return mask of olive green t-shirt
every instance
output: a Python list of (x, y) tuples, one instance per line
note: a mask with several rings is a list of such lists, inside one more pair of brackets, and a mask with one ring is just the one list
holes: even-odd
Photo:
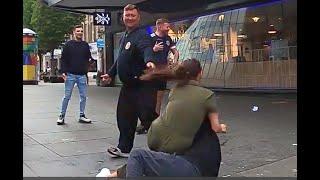
[(216, 105), (214, 98), (214, 94), (211, 90), (198, 86), (196, 81), (190, 81), (189, 84), (182, 87), (176, 87), (171, 90), (169, 94), (168, 103), (165, 110), (152, 124), (148, 132), (148, 145), (151, 150), (169, 153), (182, 153), (191, 146), (193, 140), (196, 133), (200, 127), (203, 121), (208, 114), (208, 112), (216, 112)]

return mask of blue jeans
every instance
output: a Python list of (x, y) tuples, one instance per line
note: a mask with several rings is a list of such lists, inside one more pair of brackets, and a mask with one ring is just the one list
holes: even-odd
[(80, 116), (85, 114), (84, 113), (86, 104), (87, 92), (87, 80), (86, 75), (77, 75), (69, 73), (67, 73), (67, 77), (65, 83), (65, 94), (62, 102), (61, 115), (64, 116), (65, 116), (69, 100), (70, 100), (75, 83), (77, 85), (79, 91), (80, 101)]
[(197, 167), (182, 157), (174, 154), (170, 154), (161, 152), (157, 152), (143, 149), (136, 149), (132, 150), (128, 159), (126, 169), (126, 177), (132, 177), (151, 176), (174, 177), (201, 176), (200, 172)]

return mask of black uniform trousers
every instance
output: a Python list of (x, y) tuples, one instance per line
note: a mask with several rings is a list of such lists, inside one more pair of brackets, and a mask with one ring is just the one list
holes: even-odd
[(124, 85), (121, 89), (118, 101), (117, 110), (117, 122), (118, 128), (120, 132), (118, 148), (125, 153), (129, 153), (133, 147), (134, 139), (137, 123), (138, 118), (140, 119), (141, 123), (144, 127), (149, 128), (153, 120), (157, 118), (158, 114), (155, 112), (156, 100), (156, 90), (157, 89), (143, 86), (135, 87), (129, 87)]

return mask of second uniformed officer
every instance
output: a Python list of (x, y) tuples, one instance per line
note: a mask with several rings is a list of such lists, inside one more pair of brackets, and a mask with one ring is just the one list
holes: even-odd
[(120, 134), (118, 146), (108, 148), (108, 153), (113, 157), (128, 157), (133, 145), (138, 117), (144, 126), (150, 126), (152, 121), (158, 117), (157, 113), (155, 112), (156, 98), (156, 90), (150, 82), (145, 82), (138, 79), (146, 68), (154, 68), (155, 66), (152, 56), (152, 47), (153, 47), (150, 36), (145, 29), (139, 28), (140, 18), (139, 9), (134, 5), (130, 4), (124, 7), (123, 20), (126, 27), (125, 35), (121, 38), (119, 52), (117, 59), (107, 74), (101, 76), (105, 82), (110, 83), (117, 73), (123, 85), (120, 91), (117, 108), (117, 123)]
[[(153, 48), (154, 55), (153, 58), (155, 60), (157, 68), (158, 67), (164, 67), (168, 65), (168, 56), (171, 51), (174, 56), (172, 63), (174, 64), (178, 61), (179, 55), (179, 53), (174, 42), (172, 40), (168, 33), (170, 29), (170, 25), (168, 20), (163, 18), (161, 18), (156, 21), (156, 30), (155, 32), (151, 34), (152, 44), (154, 45)], [(156, 112), (160, 115), (161, 104), (167, 84), (167, 82), (162, 80), (154, 80), (154, 85), (157, 90)], [(148, 130), (148, 127), (138, 126), (136, 130), (138, 135), (139, 134), (146, 134)]]

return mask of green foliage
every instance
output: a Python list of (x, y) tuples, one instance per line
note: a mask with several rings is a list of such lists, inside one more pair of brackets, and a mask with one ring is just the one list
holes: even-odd
[(23, 0), (23, 10), (24, 8), (23, 17), (23, 23), (24, 27), (34, 30), (38, 34), (39, 42), (39, 50), (42, 52), (52, 51), (53, 49), (58, 47), (61, 43), (65, 41), (65, 35), (72, 33), (72, 28), (76, 25), (80, 24), (84, 20), (85, 16), (64, 11), (58, 10), (48, 7), (44, 4), (43, 4), (41, 0)]

